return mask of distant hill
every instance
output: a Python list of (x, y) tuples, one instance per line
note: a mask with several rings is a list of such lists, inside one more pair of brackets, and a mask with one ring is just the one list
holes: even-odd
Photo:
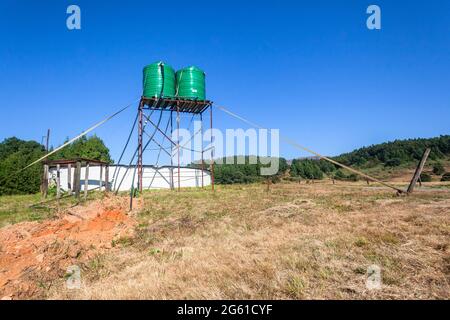
[[(444, 135), (437, 138), (397, 140), (361, 148), (332, 158), (339, 162), (375, 175), (389, 177), (395, 169), (414, 168), (421, 158), (426, 148), (431, 148), (428, 164), (437, 164), (441, 162), (447, 162), (450, 157), (450, 135)], [(294, 159), (287, 161), (280, 157), (280, 172), (271, 179), (275, 181), (289, 174), (292, 180), (305, 179), (322, 179), (328, 177), (341, 180), (350, 180), (355, 181), (359, 179), (357, 175), (346, 171), (331, 163), (314, 156)], [(261, 163), (253, 156), (236, 156), (221, 159), (223, 164), (216, 163), (214, 170), (216, 182), (224, 184), (257, 182), (263, 179), (260, 174)], [(241, 160), (241, 164), (237, 164), (237, 160)], [(198, 167), (198, 163), (193, 165)]]
[[(421, 158), (425, 149), (429, 147), (432, 150), (430, 154), (428, 164), (432, 163), (436, 164), (441, 161), (447, 161), (450, 157), (450, 135), (443, 135), (439, 137), (424, 139), (417, 139), (397, 140), (393, 141), (361, 148), (332, 158), (335, 160), (348, 166), (358, 168), (368, 173), (387, 175), (395, 168), (407, 168), (414, 167)], [(358, 180), (359, 176), (346, 171), (335, 165), (325, 160), (321, 160), (317, 157), (304, 157), (287, 161), (281, 157), (279, 174), (273, 178), (278, 179), (288, 171), (292, 179), (322, 179), (326, 177), (331, 177), (342, 180)], [(231, 164), (224, 162), (215, 166), (215, 170), (216, 182), (225, 184), (236, 183), (246, 183), (258, 181), (262, 179), (260, 175), (260, 164), (249, 164), (249, 159), (255, 160), (255, 156), (245, 157), (240, 156), (228, 159), (235, 160), (244, 160), (242, 164)]]
[(378, 165), (391, 166), (393, 167), (408, 163), (415, 162), (420, 160), (426, 148), (431, 148), (431, 152), (429, 158), (431, 160), (438, 160), (450, 157), (450, 135), (441, 135), (443, 136), (432, 138), (426, 138), (399, 140), (369, 146), (358, 149), (348, 153), (343, 154), (334, 158), (335, 160), (347, 165), (366, 168)]
[[(400, 167), (404, 167), (415, 166), (421, 158), (426, 148), (431, 148), (431, 152), (429, 158), (429, 162), (435, 162), (444, 161), (450, 158), (450, 135), (441, 135), (443, 136), (432, 138), (426, 138), (399, 140), (391, 141), (362, 148), (331, 158), (345, 165), (365, 170), (377, 168), (378, 171)], [(358, 175), (345, 173), (342, 169), (324, 160), (319, 160), (315, 157), (292, 160), (290, 170), (291, 176), (307, 179), (322, 179), (324, 175), (333, 177), (344, 180), (358, 180)]]

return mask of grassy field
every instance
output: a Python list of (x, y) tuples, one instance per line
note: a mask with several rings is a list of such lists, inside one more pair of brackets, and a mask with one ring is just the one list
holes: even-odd
[(0, 196), (0, 228), (8, 224), (21, 222), (24, 221), (39, 221), (52, 216), (52, 212), (46, 208), (39, 210), (34, 209), (29, 207), (32, 205), (40, 201), (40, 195), (22, 195), (18, 196)]
[[(46, 201), (42, 199), (40, 194), (36, 194), (32, 195), (22, 195), (0, 196), (0, 228), (10, 224), (14, 224), (26, 221), (41, 221), (58, 216), (59, 212), (78, 203), (72, 197), (68, 198), (64, 198), (57, 202), (54, 196), (50, 196)], [(89, 193), (88, 200), (93, 200), (101, 198), (101, 194), (97, 192)], [(43, 202), (47, 202), (42, 205), (39, 205)]]
[[(145, 192), (137, 208), (130, 215), (134, 222), (134, 235), (116, 238), (109, 249), (82, 261), (83, 255), (71, 261), (82, 265), (83, 286), (78, 290), (66, 290), (64, 275), (50, 279), (30, 298), (97, 299), (302, 299), (349, 299), (450, 298), (450, 257), (449, 253), (450, 217), (450, 190), (446, 184), (438, 183), (427, 184), (423, 189), (409, 197), (397, 197), (393, 191), (364, 183), (350, 183), (322, 181), (314, 184), (283, 183), (272, 185), (269, 193), (262, 184), (221, 186), (213, 193), (209, 190), (187, 189), (180, 192), (162, 191)], [(372, 264), (381, 267), (382, 287), (377, 290), (368, 290), (366, 286), (367, 270)], [(1, 199), (2, 208), (15, 208), (21, 200)], [(32, 212), (23, 212), (23, 216), (32, 216)]]

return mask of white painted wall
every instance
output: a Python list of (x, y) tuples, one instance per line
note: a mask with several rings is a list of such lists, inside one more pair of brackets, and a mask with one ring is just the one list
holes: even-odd
[[(163, 167), (157, 168), (144, 166), (143, 179), (143, 185), (144, 189), (169, 189), (173, 176), (173, 183), (174, 187), (178, 187), (178, 167)], [(134, 166), (127, 171), (127, 166), (119, 166), (111, 165), (109, 168), (109, 182), (112, 190), (127, 191), (131, 189), (133, 178)], [(190, 168), (180, 168), (180, 187), (202, 187), (202, 170)], [(88, 190), (98, 188), (100, 184), (100, 166), (89, 167), (89, 175)], [(60, 168), (60, 178), (61, 188), (64, 192), (68, 190), (68, 168)], [(203, 178), (204, 186), (208, 186), (211, 182), (209, 171), (203, 171)], [(50, 168), (49, 175), (50, 183), (56, 183), (56, 168)], [(83, 167), (81, 171), (81, 190), (84, 190), (85, 173), (86, 169)], [(137, 187), (138, 177), (136, 170), (134, 182), (134, 186)], [(71, 171), (72, 183), (72, 187), (75, 168), (73, 166)], [(105, 181), (105, 169), (103, 169), (102, 176), (102, 181)]]

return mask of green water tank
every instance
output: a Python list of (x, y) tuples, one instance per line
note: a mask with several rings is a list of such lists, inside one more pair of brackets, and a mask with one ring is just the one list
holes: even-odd
[(143, 68), (143, 97), (175, 97), (175, 74), (174, 69), (170, 66), (161, 61), (149, 65)]
[(187, 99), (200, 100), (206, 100), (205, 85), (205, 73), (200, 69), (194, 66), (191, 66), (177, 71), (176, 76), (176, 95), (181, 98)]

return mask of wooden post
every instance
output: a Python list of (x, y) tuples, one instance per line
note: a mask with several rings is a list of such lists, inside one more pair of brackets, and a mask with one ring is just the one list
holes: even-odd
[(89, 162), (87, 162), (86, 165), (85, 171), (85, 175), (84, 192), (84, 198), (86, 201), (88, 193), (89, 179)]
[(74, 186), (73, 186), (75, 194), (75, 196), (78, 200), (80, 198), (81, 184), (81, 162), (79, 161), (77, 161), (75, 170), (74, 175)]
[(99, 185), (99, 191), (102, 191), (103, 183), (102, 184), (103, 179), (102, 181), (103, 175), (103, 166), (104, 165), (100, 164), (100, 170)]
[(109, 165), (106, 165), (105, 168), (105, 191), (108, 192), (110, 191), (109, 178)]
[(47, 198), (48, 190), (48, 180), (49, 166), (46, 164), (44, 164), (44, 170), (42, 180), (42, 196), (43, 198)]
[(266, 192), (269, 192), (270, 191), (270, 187), (271, 181), (270, 177), (267, 177), (267, 185)]
[(68, 170), (67, 174), (68, 186), (67, 184), (69, 194), (73, 193), (72, 192), (72, 172), (71, 174), (72, 165), (70, 164), (68, 164), (67, 170)]
[(57, 164), (57, 169), (56, 184), (57, 192), (56, 197), (59, 199), (61, 197), (61, 193), (60, 176), (60, 164)]
[(171, 166), (169, 171), (170, 173), (170, 186), (171, 190), (174, 190), (174, 168), (172, 167)]
[(431, 149), (429, 148), (427, 148), (424, 153), (420, 162), (417, 167), (413, 177), (408, 188), (407, 193), (412, 193), (416, 184), (419, 179), (423, 169), (426, 161), (430, 153)]
[(50, 134), (50, 129), (48, 129), (46, 139), (46, 151), (48, 154), (49, 150), (49, 146)]

